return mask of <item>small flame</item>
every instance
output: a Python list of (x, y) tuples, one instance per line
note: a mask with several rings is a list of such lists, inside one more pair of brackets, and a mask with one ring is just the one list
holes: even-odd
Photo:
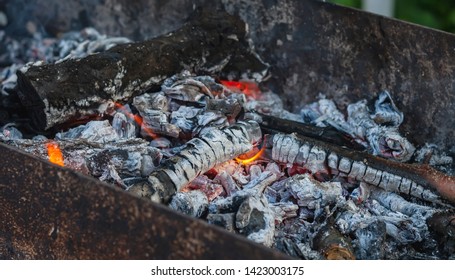
[(265, 149), (265, 145), (263, 145), (261, 149), (255, 155), (251, 157), (246, 159), (241, 159), (242, 155), (234, 159), (239, 163), (245, 165), (246, 165), (256, 160), (257, 159), (264, 153)]
[(256, 82), (242, 80), (240, 81), (233, 81), (221, 80), (220, 83), (232, 91), (241, 92), (250, 97), (254, 99), (258, 99), (260, 96), (261, 92)]
[(154, 139), (158, 137), (157, 134), (154, 133), (153, 130), (146, 126), (143, 126), (143, 119), (141, 116), (137, 115), (131, 113), (127, 110), (125, 108), (122, 104), (115, 102), (115, 108), (119, 109), (124, 114), (129, 118), (134, 120), (141, 128), (142, 132), (143, 131), (152, 138)]
[(49, 161), (55, 164), (62, 166), (64, 166), (64, 161), (62, 152), (57, 142), (53, 141), (46, 143), (47, 153), (48, 153)]

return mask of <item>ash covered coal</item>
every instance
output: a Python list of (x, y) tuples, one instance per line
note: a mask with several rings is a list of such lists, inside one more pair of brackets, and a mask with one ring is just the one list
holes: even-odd
[[(73, 124), (71, 129), (62, 129), (54, 135), (36, 135), (24, 138), (23, 127), (16, 121), (3, 123), (0, 132), (1, 141), (47, 160), (52, 161), (47, 142), (60, 149), (63, 165), (113, 184), (137, 195), (167, 204), (171, 208), (283, 252), (293, 257), (305, 259), (454, 259), (453, 235), (444, 234), (445, 222), (452, 216), (455, 197), (453, 177), (414, 162), (424, 162), (450, 169), (452, 159), (431, 145), (417, 149), (398, 130), (404, 117), (388, 92), (379, 93), (374, 105), (361, 101), (348, 106), (347, 112), (341, 112), (331, 100), (323, 98), (303, 108), (300, 115), (286, 111), (278, 94), (259, 88), (254, 81), (220, 81), (217, 77), (182, 71), (163, 80), (157, 90), (144, 90), (129, 100), (110, 100), (100, 103), (100, 114), (82, 119), (83, 124)], [(69, 41), (53, 39), (53, 44), (36, 43), (45, 55), (52, 53), (46, 62), (56, 62), (69, 56), (80, 57), (126, 40), (122, 38), (106, 38), (89, 29), (95, 36), (85, 38), (83, 33), (68, 34)], [(14, 102), (17, 64), (3, 69), (2, 100), (8, 100), (10, 108)], [(25, 57), (31, 62), (36, 57)]]

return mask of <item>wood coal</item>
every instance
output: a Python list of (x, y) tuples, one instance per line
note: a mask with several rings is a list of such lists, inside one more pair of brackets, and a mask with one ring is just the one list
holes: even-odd
[(34, 126), (39, 130), (45, 130), (66, 122), (88, 115), (96, 115), (105, 113), (106, 103), (114, 101), (125, 101), (149, 89), (158, 87), (167, 78), (186, 69), (196, 73), (204, 73), (217, 74), (225, 67), (239, 60), (251, 66), (246, 72), (260, 73), (267, 68), (252, 52), (245, 40), (245, 23), (238, 18), (225, 13), (205, 10), (196, 14), (180, 29), (149, 41), (119, 45), (103, 52), (78, 59), (70, 59), (54, 64), (38, 65), (29, 65), (17, 72), (18, 77), (19, 97), (31, 115)]

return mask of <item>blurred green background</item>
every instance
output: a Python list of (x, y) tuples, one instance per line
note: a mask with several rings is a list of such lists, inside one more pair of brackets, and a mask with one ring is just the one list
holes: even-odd
[[(417, 0), (395, 0), (393, 16), (396, 18), (449, 32), (455, 33), (455, 1)], [(362, 0), (330, 0), (327, 2), (330, 2), (342, 5), (358, 8), (362, 7)]]

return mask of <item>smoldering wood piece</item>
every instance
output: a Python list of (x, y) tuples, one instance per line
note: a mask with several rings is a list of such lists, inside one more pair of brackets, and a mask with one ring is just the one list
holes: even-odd
[[(65, 166), (91, 176), (104, 178), (104, 181), (114, 181), (123, 185), (121, 182), (117, 182), (111, 175), (118, 176), (122, 178), (131, 177), (146, 177), (151, 174), (159, 164), (162, 158), (161, 152), (156, 148), (149, 146), (147, 142), (142, 139), (137, 138), (133, 139), (119, 140), (108, 143), (93, 142), (82, 139), (53, 140), (62, 152), (64, 162)], [(28, 139), (20, 139), (16, 140), (5, 141), (6, 144), (19, 148), (26, 152), (47, 160), (49, 159), (48, 152), (46, 146), (49, 140), (39, 141)]]
[(234, 230), (246, 236), (251, 240), (269, 247), (272, 246), (275, 229), (276, 214), (273, 207), (268, 203), (267, 198), (262, 194), (265, 188), (278, 178), (273, 172), (265, 171), (260, 175), (231, 196), (218, 199), (211, 203), (209, 207), (209, 216), (215, 224)]
[(356, 256), (358, 259), (362, 259), (379, 260), (384, 259), (386, 251), (385, 249), (386, 235), (386, 225), (382, 220), (377, 220), (364, 228), (360, 228), (355, 231), (355, 238), (352, 242), (355, 248)]
[(342, 234), (333, 226), (329, 225), (325, 225), (320, 228), (313, 240), (313, 249), (317, 250), (323, 255), (325, 259), (332, 260), (354, 260), (355, 258), (352, 247), (350, 239)]
[(273, 245), (273, 239), (275, 231), (275, 220), (274, 213), (265, 197), (261, 195), (260, 197), (250, 196), (245, 199), (239, 207), (235, 217), (235, 224), (237, 229), (248, 238), (256, 242), (269, 247)]
[(375, 199), (385, 207), (392, 211), (396, 211), (404, 214), (408, 216), (419, 215), (425, 218), (430, 217), (437, 211), (436, 209), (426, 206), (413, 203), (406, 200), (402, 197), (395, 193), (391, 192), (387, 192), (381, 189), (374, 187), (370, 185), (363, 185), (368, 188), (371, 198)]
[(330, 172), (334, 175), (349, 177), (354, 166), (354, 171), (355, 179), (369, 183), (389, 191), (394, 191), (408, 194), (423, 200), (435, 203), (445, 207), (452, 208), (442, 198), (453, 204), (455, 201), (455, 177), (443, 173), (427, 165), (415, 164), (408, 164), (389, 160), (360, 151), (353, 150), (317, 139), (297, 134), (284, 134), (280, 131), (264, 127), (261, 123), (261, 128), (264, 133), (273, 135), (267, 139), (265, 155), (268, 155), (271, 159), (281, 163), (288, 164), (288, 155), (293, 152), (281, 149), (283, 142), (290, 139), (298, 145), (287, 145), (290, 147), (300, 147), (297, 153), (295, 160), (296, 164), (308, 165), (308, 159), (312, 147), (319, 147), (317, 148), (326, 152), (325, 165), (332, 169), (336, 168), (335, 172)]
[(169, 207), (175, 210), (190, 216), (198, 218), (202, 216), (207, 209), (208, 205), (208, 199), (206, 195), (202, 191), (196, 190), (186, 192), (179, 192), (174, 195), (171, 200)]
[(219, 226), (225, 229), (230, 232), (236, 232), (235, 225), (235, 213), (212, 213), (207, 215), (207, 220), (209, 224), (211, 224)]
[(150, 175), (147, 182), (131, 186), (128, 190), (138, 195), (147, 197), (155, 201), (160, 201), (167, 202), (170, 198), (174, 194), (198, 176), (206, 172), (216, 165), (233, 159), (238, 156), (251, 150), (253, 146), (252, 144), (260, 141), (262, 134), (258, 124), (252, 120), (247, 122), (241, 122), (221, 130), (216, 128), (210, 128), (203, 131), (198, 138), (194, 138), (186, 143), (184, 148), (177, 154), (164, 162), (161, 167)]
[(207, 110), (209, 110), (222, 113), (223, 114), (232, 118), (236, 118), (239, 113), (241, 112), (242, 108), (242, 104), (236, 99), (230, 98), (227, 99), (208, 99), (207, 102), (206, 106)]
[(32, 118), (33, 124), (38, 130), (44, 130), (82, 116), (103, 113), (105, 105), (108, 101), (125, 101), (136, 95), (159, 85), (166, 78), (185, 70), (215, 74), (221, 71), (225, 65), (241, 58), (245, 63), (243, 71), (260, 72), (265, 71), (266, 67), (251, 50), (245, 39), (245, 22), (222, 11), (202, 10), (195, 13), (186, 24), (176, 31), (147, 41), (120, 45), (103, 52), (80, 59), (72, 59), (55, 64), (28, 66), (17, 72), (18, 77), (19, 95), (22, 103), (27, 109)]
[(299, 122), (294, 121), (275, 117), (259, 113), (258, 114), (262, 117), (261, 127), (270, 129), (274, 130), (278, 130), (283, 133), (297, 133), (304, 136), (315, 138), (319, 139), (326, 142), (342, 146), (345, 146), (351, 149), (362, 151), (365, 150), (365, 147), (358, 143), (349, 135), (332, 128), (328, 127), (318, 127)]

